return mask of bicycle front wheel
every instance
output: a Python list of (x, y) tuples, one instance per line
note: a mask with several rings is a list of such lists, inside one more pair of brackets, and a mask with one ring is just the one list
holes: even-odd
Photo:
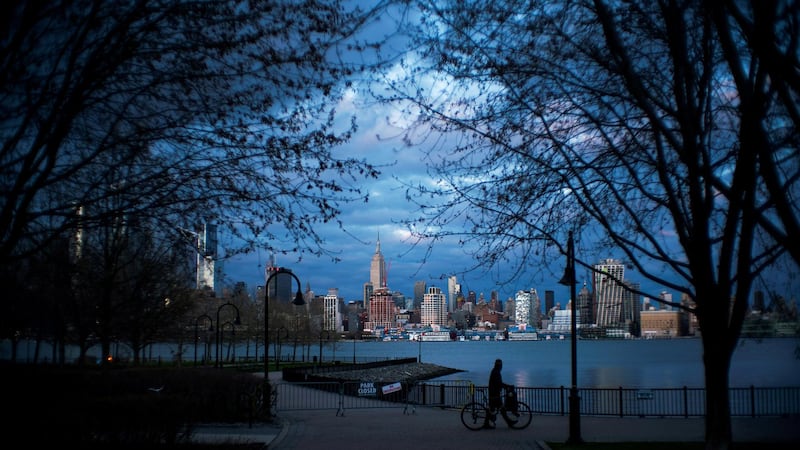
[(488, 410), (483, 404), (476, 402), (472, 402), (463, 406), (461, 410), (461, 421), (469, 430), (480, 430), (484, 425), (488, 415)]
[(523, 429), (530, 425), (532, 421), (532, 413), (530, 408), (525, 402), (517, 402), (517, 407), (516, 411), (504, 411), (509, 427), (515, 429)]

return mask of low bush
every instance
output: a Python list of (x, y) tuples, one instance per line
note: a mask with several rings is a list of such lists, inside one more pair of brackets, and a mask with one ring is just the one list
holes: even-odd
[(197, 423), (224, 423), (247, 422), (253, 419), (254, 396), (259, 391), (264, 378), (255, 374), (226, 369), (200, 368), (117, 368), (8, 365), (1, 368), (3, 375), (3, 402), (12, 432), (33, 445), (75, 444), (85, 448), (162, 448), (186, 443)]

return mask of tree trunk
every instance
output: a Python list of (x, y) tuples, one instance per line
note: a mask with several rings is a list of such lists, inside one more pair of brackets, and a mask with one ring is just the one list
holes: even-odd
[(699, 315), (700, 324), (702, 331), (703, 355), (706, 393), (705, 438), (707, 450), (729, 450), (732, 440), (732, 429), (730, 411), (729, 386), (729, 371), (733, 350), (727, 337), (728, 333), (725, 321), (718, 318), (703, 321)]

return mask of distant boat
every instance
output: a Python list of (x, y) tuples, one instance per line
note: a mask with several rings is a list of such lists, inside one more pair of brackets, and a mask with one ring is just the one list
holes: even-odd
[(440, 341), (438, 342), (446, 341), (450, 341), (452, 340), (450, 331), (430, 331), (426, 332), (423, 332), (421, 336), (422, 341)]
[(509, 332), (508, 341), (535, 341), (539, 340), (538, 334), (535, 332)]

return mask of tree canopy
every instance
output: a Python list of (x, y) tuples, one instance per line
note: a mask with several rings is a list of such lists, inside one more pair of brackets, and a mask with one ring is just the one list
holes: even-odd
[[(599, 0), (532, 1), (507, 0), (495, 2), (419, 1), (419, 21), (408, 28), (417, 50), (406, 58), (405, 75), (393, 78), (382, 99), (406, 106), (407, 114), (417, 119), (408, 127), (407, 144), (426, 146), (434, 184), (409, 186), (409, 199), (419, 203), (419, 216), (408, 221), (410, 230), (429, 243), (450, 235), (474, 244), (476, 265), (527, 267), (538, 259), (562, 255), (567, 234), (574, 231), (580, 247), (577, 263), (592, 271), (597, 257), (614, 248), (647, 279), (683, 294), (685, 301), (671, 303), (697, 315), (703, 335), (708, 393), (707, 437), (711, 448), (726, 448), (731, 438), (726, 377), (755, 279), (771, 271), (798, 269), (797, 242), (790, 237), (798, 230), (800, 157), (798, 150), (798, 27), (800, 19), (797, 2), (690, 1), (614, 2)], [(539, 251), (555, 246), (559, 252)]]
[(107, 356), (112, 340), (123, 340), (137, 350), (177, 323), (193, 304), (184, 265), (197, 240), (185, 233), (198, 234), (208, 222), (229, 239), (225, 256), (254, 249), (330, 255), (315, 225), (334, 221), (345, 203), (369, 201), (360, 184), (379, 175), (379, 168), (364, 159), (342, 153), (341, 147), (357, 129), (354, 115), (339, 112), (340, 101), (355, 80), (378, 65), (383, 34), (363, 32), (380, 20), (383, 1), (364, 9), (358, 1), (320, 0), (303, 1), (230, 0), (186, 1), (160, 0), (61, 0), (37, 2), (15, 0), (3, 3), (0, 38), (0, 275), (9, 295), (2, 297), (9, 312), (0, 322), (0, 334), (16, 342), (21, 336), (51, 339), (58, 345), (75, 341), (84, 349), (99, 339)]
[(178, 228), (197, 230), (206, 222), (218, 222), (221, 230), (241, 239), (241, 246), (230, 251), (246, 251), (255, 245), (280, 251), (324, 251), (313, 224), (334, 220), (342, 203), (368, 200), (358, 181), (378, 176), (378, 169), (364, 160), (340, 154), (336, 148), (351, 137), (356, 123), (336, 111), (337, 102), (351, 81), (369, 67), (358, 56), (378, 52), (381, 37), (367, 42), (357, 32), (376, 18), (376, 11), (339, 1), (216, 1), (192, 2), (161, 0), (110, 2), (91, 0), (62, 0), (50, 2), (13, 1), (4, 3), (0, 56), (0, 171), (4, 174), (0, 186), (0, 259), (5, 265), (33, 253), (58, 236), (124, 217), (143, 217), (154, 220), (171, 239), (179, 238)]

